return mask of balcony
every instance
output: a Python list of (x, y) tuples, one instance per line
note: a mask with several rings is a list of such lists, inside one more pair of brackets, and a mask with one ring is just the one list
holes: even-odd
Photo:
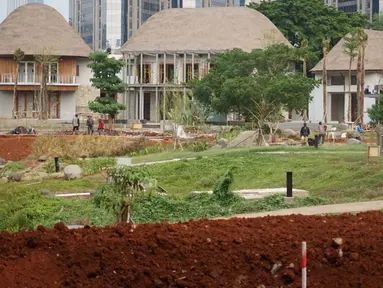
[[(76, 83), (76, 76), (56, 75), (49, 75), (47, 81), (48, 85), (63, 85), (74, 86), (80, 85)], [(18, 77), (18, 85), (40, 85), (41, 83), (41, 75), (33, 74), (19, 74)], [(8, 73), (3, 73), (5, 74), (0, 74), (0, 85), (15, 85), (16, 75)]]

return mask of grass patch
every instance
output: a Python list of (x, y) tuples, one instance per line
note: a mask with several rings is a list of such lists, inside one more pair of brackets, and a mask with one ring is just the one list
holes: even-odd
[(25, 168), (25, 166), (23, 162), (9, 162), (1, 169), (0, 170), (0, 178), (5, 177), (7, 174), (15, 172), (24, 170)]

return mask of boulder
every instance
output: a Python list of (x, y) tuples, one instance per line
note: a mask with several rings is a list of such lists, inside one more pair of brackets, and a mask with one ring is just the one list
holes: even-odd
[(82, 177), (82, 170), (80, 166), (76, 165), (69, 165), (65, 167), (64, 172), (64, 176), (66, 180), (79, 179)]
[(0, 183), (7, 183), (8, 182), (8, 178), (6, 177), (2, 177), (4, 178), (0, 178)]
[(353, 138), (349, 138), (347, 143), (350, 145), (358, 145), (363, 143), (357, 139)]
[(221, 138), (217, 143), (217, 145), (221, 146), (222, 148), (226, 148), (228, 145), (228, 140), (227, 140), (223, 138)]
[(2, 166), (6, 164), (7, 162), (5, 159), (1, 158), (0, 159), (0, 166)]
[(21, 181), (23, 177), (23, 173), (17, 172), (13, 172), (15, 173), (11, 173), (8, 177), (9, 182), (10, 181), (19, 182)]
[(44, 155), (43, 155), (39, 157), (38, 160), (38, 161), (42, 162), (46, 162), (48, 160), (48, 156)]
[(291, 129), (285, 129), (283, 130), (282, 131), (282, 137), (289, 138), (295, 138), (299, 137), (299, 132), (295, 131)]

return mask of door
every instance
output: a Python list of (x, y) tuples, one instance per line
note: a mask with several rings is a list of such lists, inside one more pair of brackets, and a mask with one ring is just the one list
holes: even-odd
[(152, 119), (150, 119), (151, 103), (151, 94), (149, 93), (144, 93), (144, 118), (145, 120), (149, 121)]
[(356, 121), (357, 117), (357, 97), (356, 93), (352, 93), (351, 106), (352, 120), (353, 122)]
[(57, 119), (59, 118), (60, 110), (59, 112), (60, 102), (60, 94), (57, 92), (53, 92), (49, 94), (49, 118), (52, 119)]
[(344, 94), (336, 93), (332, 93), (331, 96), (331, 121), (340, 121), (338, 122), (344, 121), (345, 98)]

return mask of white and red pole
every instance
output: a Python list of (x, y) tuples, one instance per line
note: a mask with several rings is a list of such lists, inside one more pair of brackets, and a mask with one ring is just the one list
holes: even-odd
[(306, 242), (302, 242), (302, 288), (307, 288), (307, 246)]

